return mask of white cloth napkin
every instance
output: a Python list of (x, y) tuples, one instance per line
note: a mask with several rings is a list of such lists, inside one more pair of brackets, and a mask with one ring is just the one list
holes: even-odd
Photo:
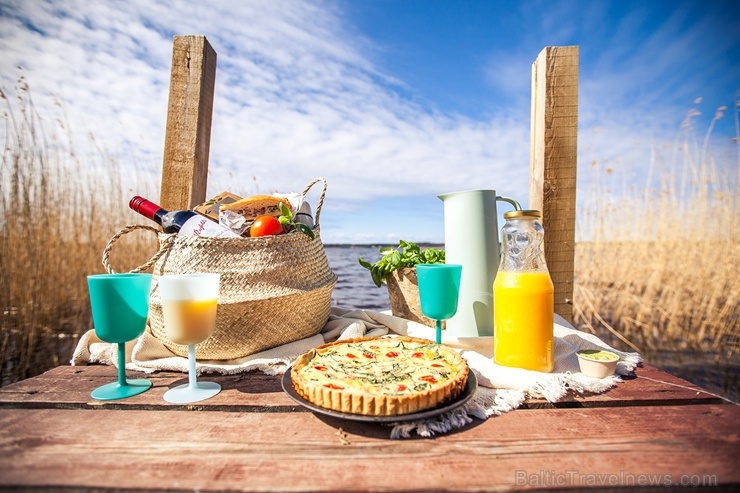
[[(433, 418), (394, 424), (391, 438), (409, 437), (413, 431), (422, 436), (428, 436), (449, 431), (472, 422), (473, 417), (484, 419), (513, 410), (521, 406), (527, 397), (543, 398), (551, 402), (557, 402), (571, 389), (577, 392), (602, 393), (621, 381), (620, 375), (626, 375), (633, 371), (642, 358), (639, 354), (623, 352), (610, 347), (593, 335), (578, 331), (557, 315), (554, 327), (555, 368), (551, 374), (500, 366), (493, 363), (493, 337), (476, 337), (456, 338), (443, 333), (443, 343), (460, 351), (478, 378), (479, 387), (472, 399), (460, 408)], [(228, 361), (197, 361), (197, 373), (233, 374), (257, 369), (271, 375), (283, 373), (297, 356), (326, 342), (361, 337), (371, 337), (396, 334), (435, 340), (435, 329), (381, 312), (366, 310), (354, 310), (334, 307), (326, 325), (320, 334), (242, 358)], [(142, 336), (126, 345), (126, 369), (149, 373), (160, 370), (188, 372), (187, 359), (173, 354), (147, 330)], [(71, 365), (98, 364), (117, 365), (116, 345), (102, 342), (91, 329), (82, 336), (73, 354)], [(602, 379), (589, 378), (580, 373), (576, 352), (581, 349), (607, 349), (621, 356), (615, 375)]]

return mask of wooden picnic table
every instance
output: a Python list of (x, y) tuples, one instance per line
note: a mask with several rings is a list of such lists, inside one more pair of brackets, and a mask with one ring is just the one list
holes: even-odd
[[(308, 491), (493, 491), (557, 489), (630, 490), (642, 484), (682, 489), (686, 486), (713, 485), (736, 491), (740, 486), (740, 408), (690, 383), (645, 364), (613, 390), (590, 396), (571, 395), (557, 405), (531, 399), (520, 409), (431, 438), (391, 439), (388, 425), (349, 421), (310, 412), (289, 398), (281, 388), (280, 377), (253, 372), (229, 376), (204, 375), (201, 380), (216, 380), (224, 390), (212, 399), (188, 406), (167, 404), (162, 397), (167, 389), (188, 381), (183, 373), (160, 372), (145, 376), (155, 382), (151, 391), (125, 400), (102, 402), (90, 398), (91, 390), (116, 378), (115, 367), (93, 365), (79, 367), (61, 366), (39, 376), (0, 388), (0, 488), (87, 490)], [(129, 372), (130, 379), (142, 376), (135, 372)]]

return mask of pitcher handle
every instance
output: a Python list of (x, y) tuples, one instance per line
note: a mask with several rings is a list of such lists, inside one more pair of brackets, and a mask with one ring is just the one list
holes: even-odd
[(517, 211), (522, 209), (519, 203), (515, 200), (511, 198), (503, 196), (497, 196), (495, 201), (503, 201), (507, 202), (513, 206)]

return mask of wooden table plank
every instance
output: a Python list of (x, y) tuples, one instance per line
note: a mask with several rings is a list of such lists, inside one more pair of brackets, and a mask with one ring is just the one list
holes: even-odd
[(194, 405), (176, 405), (165, 402), (162, 397), (168, 389), (186, 383), (188, 379), (186, 374), (175, 372), (159, 372), (148, 375), (137, 372), (127, 372), (128, 378), (147, 378), (153, 382), (152, 388), (143, 394), (118, 401), (96, 401), (90, 397), (90, 392), (99, 386), (116, 380), (116, 368), (96, 365), (79, 367), (62, 366), (51, 370), (39, 376), (0, 388), (0, 407), (61, 408), (156, 409), (182, 409), (224, 411), (228, 410), (241, 411), (297, 411), (302, 409), (283, 392), (280, 382), (281, 376), (270, 376), (257, 371), (235, 375), (204, 375), (198, 379), (218, 381), (222, 385), (223, 391), (213, 398)]
[(541, 399), (529, 399), (524, 406), (531, 409), (553, 407), (563, 408), (570, 407), (603, 407), (678, 405), (701, 404), (719, 404), (727, 402), (720, 397), (694, 384), (646, 364), (642, 364), (632, 377), (623, 377), (624, 381), (614, 388), (600, 394), (582, 394), (572, 391), (557, 403), (553, 404)]
[[(0, 409), (0, 487), (38, 487), (229, 490), (236, 491), (454, 491), (504, 491), (512, 488), (575, 487), (613, 480), (616, 486), (634, 486), (645, 474), (655, 481), (715, 481), (724, 485), (740, 485), (740, 429), (740, 407), (724, 405), (676, 406), (574, 409), (546, 409), (511, 412), (434, 439), (388, 440), (389, 428), (379, 425), (349, 422), (307, 413), (259, 413), (62, 409)], [(346, 432), (345, 441), (337, 435)]]
[[(174, 372), (159, 372), (149, 375), (133, 372), (127, 372), (130, 378), (150, 378), (153, 382), (153, 388), (148, 392), (125, 400), (109, 402), (96, 401), (90, 398), (90, 392), (95, 388), (116, 379), (116, 369), (108, 366), (93, 365), (80, 367), (60, 366), (37, 377), (0, 388), (0, 407), (59, 408), (160, 409), (192, 409), (222, 411), (256, 411), (287, 412), (300, 410), (282, 390), (280, 383), (281, 376), (269, 376), (258, 371), (228, 376), (203, 375), (200, 379), (218, 381), (224, 389), (218, 396), (193, 406), (177, 406), (164, 402), (162, 396), (169, 388), (187, 382), (187, 375)], [(553, 404), (543, 400), (531, 399), (525, 404), (526, 408), (633, 406), (640, 405), (717, 404), (724, 402), (720, 398), (695, 385), (650, 366), (646, 365), (637, 369), (635, 378), (628, 378), (616, 387), (602, 394), (584, 395), (572, 392), (559, 403)]]

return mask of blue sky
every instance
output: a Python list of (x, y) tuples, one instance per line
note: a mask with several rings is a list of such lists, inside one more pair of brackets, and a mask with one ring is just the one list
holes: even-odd
[(325, 176), (330, 184), (322, 218), (322, 237), (326, 243), (394, 243), (400, 238), (420, 242), (443, 241), (443, 211), (437, 193), (488, 187), (528, 203), (530, 66), (544, 46), (578, 45), (580, 50), (579, 134), (579, 194), (585, 195), (593, 163), (623, 171), (625, 180), (643, 184), (651, 150), (668, 154), (689, 111), (698, 111), (691, 129), (701, 141), (717, 109), (726, 106), (725, 116), (715, 124), (710, 144), (729, 173), (738, 173), (734, 110), (740, 85), (740, 6), (734, 1), (613, 1), (265, 0), (195, 2), (177, 1), (0, 1), (0, 86), (10, 95), (21, 71), (31, 87), (37, 109), (53, 125), (55, 115), (68, 122), (78, 151), (91, 143), (88, 134), (120, 163), (137, 163), (138, 175), (148, 178), (147, 190), (157, 191), (164, 136), (172, 41), (174, 34), (205, 34), (218, 55), (208, 194), (229, 190), (239, 194), (299, 190), (314, 177)]

